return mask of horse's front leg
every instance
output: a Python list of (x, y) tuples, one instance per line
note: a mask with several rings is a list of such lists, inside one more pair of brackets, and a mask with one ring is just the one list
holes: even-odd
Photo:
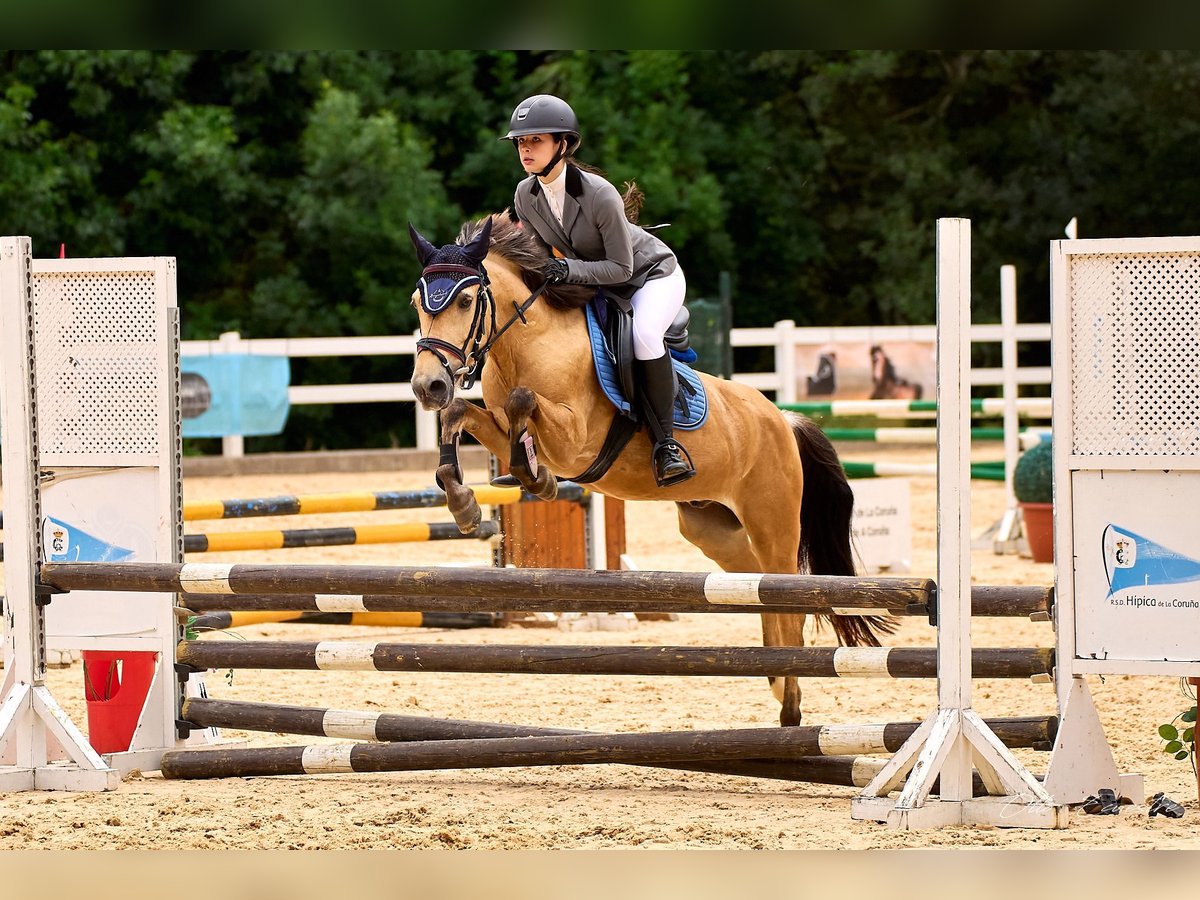
[(473, 491), (464, 485), (458, 454), (459, 438), (465, 429), (496, 454), (508, 443), (508, 436), (490, 412), (461, 399), (454, 399), (442, 414), (441, 451), (436, 474), (437, 483), (447, 494), (447, 506), (461, 532), (465, 534), (475, 531), (481, 522), (482, 513)]
[(557, 495), (557, 478), (548, 467), (538, 462), (534, 440), (528, 429), (530, 421), (539, 410), (544, 414), (547, 410), (539, 408), (538, 395), (526, 387), (517, 387), (511, 391), (505, 403), (505, 412), (509, 425), (510, 455), (510, 470), (528, 492), (544, 500), (554, 500)]

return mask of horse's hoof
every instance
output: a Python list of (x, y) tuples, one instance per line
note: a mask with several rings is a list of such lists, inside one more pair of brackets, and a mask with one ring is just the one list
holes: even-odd
[(471, 490), (459, 484), (449, 486), (447, 493), (447, 507), (461, 533), (467, 534), (476, 530), (481, 522), (482, 514), (480, 506)]
[(533, 494), (543, 500), (551, 501), (556, 499), (558, 492), (558, 485), (557, 478), (544, 466), (539, 466), (538, 477), (530, 491)]
[(475, 532), (481, 524), (482, 517), (480, 507), (475, 503), (473, 509), (451, 510), (452, 514), (461, 533), (468, 534)]
[(801, 710), (790, 711), (786, 710), (781, 710), (780, 719), (780, 725), (783, 727), (792, 727), (801, 725), (802, 715)]

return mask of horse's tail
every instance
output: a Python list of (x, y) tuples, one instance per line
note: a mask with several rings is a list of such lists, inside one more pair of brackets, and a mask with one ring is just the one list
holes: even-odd
[[(798, 555), (799, 571), (819, 575), (856, 575), (856, 570), (851, 542), (851, 520), (854, 502), (853, 492), (832, 443), (816, 424), (803, 416), (785, 412), (793, 431), (801, 458), (804, 481), (800, 515), (801, 533)], [(829, 615), (820, 618), (828, 618), (840, 643), (849, 646), (880, 646), (880, 636), (894, 632), (898, 623), (888, 616), (851, 616)]]

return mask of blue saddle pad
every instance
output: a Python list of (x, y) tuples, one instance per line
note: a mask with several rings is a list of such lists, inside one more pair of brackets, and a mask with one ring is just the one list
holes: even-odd
[[(634, 417), (631, 404), (621, 388), (614, 355), (608, 346), (603, 329), (592, 303), (586, 307), (587, 325), (595, 370), (603, 392), (618, 410), (627, 416)], [(681, 388), (676, 396), (674, 423), (676, 429), (693, 430), (704, 424), (708, 414), (708, 403), (706, 391), (699, 377), (692, 369), (672, 356), (672, 364)]]

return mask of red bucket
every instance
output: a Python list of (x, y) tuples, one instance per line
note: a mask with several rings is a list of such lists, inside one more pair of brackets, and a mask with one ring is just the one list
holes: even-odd
[(157, 653), (153, 651), (128, 651), (124, 652), (82, 651), (89, 742), (99, 754), (128, 751), (154, 677)]

